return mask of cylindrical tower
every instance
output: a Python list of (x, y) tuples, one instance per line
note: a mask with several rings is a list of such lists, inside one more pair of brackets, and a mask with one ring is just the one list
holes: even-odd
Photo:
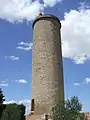
[(39, 15), (36, 19), (33, 24), (33, 39), (32, 58), (32, 98), (34, 101), (35, 105), (34, 114), (42, 114), (47, 113), (45, 114), (51, 113), (52, 107), (56, 104), (58, 99), (63, 100), (64, 100), (64, 90), (63, 71), (62, 59), (61, 42), (61, 38), (60, 31), (61, 25), (60, 20), (56, 17), (52, 15), (47, 14), (45, 15)]

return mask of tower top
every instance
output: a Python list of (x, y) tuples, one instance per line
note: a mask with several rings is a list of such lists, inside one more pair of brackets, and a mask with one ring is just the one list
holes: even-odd
[(56, 20), (59, 24), (61, 29), (61, 24), (59, 18), (51, 14), (44, 14), (40, 13), (39, 16), (37, 16), (33, 23), (32, 27), (34, 27), (35, 23), (40, 20), (47, 19), (51, 19)]

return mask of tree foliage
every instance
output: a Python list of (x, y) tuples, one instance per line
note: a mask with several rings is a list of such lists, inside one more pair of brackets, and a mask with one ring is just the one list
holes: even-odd
[(68, 98), (67, 100), (63, 102), (59, 101), (55, 107), (53, 109), (53, 120), (83, 120), (84, 119), (84, 115), (85, 114), (81, 113), (82, 107), (82, 105), (79, 101), (78, 97), (74, 97), (76, 96), (72, 97), (71, 97), (70, 101)]
[(3, 103), (5, 101), (4, 97), (5, 97), (3, 94), (3, 92), (0, 87), (0, 118), (1, 118), (3, 110), (4, 110), (5, 106)]
[(3, 103), (5, 100), (4, 96), (5, 97), (3, 94), (3, 92), (0, 87), (0, 104), (4, 104)]
[(15, 104), (7, 104), (5, 110), (4, 110), (2, 115), (1, 120), (25, 120), (25, 115), (24, 117), (25, 111), (25, 106), (23, 105), (18, 105), (14, 103)]
[(5, 95), (4, 97), (3, 92), (0, 87), (0, 120), (25, 120), (25, 106), (23, 104), (19, 105), (15, 103), (13, 104), (3, 104), (3, 103), (5, 100)]
[(22, 103), (21, 105), (18, 105), (19, 111), (20, 109), (21, 120), (25, 120), (25, 107)]

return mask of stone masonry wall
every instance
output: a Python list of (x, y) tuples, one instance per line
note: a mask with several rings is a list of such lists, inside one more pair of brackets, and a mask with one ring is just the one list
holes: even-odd
[(59, 22), (57, 20), (50, 18), (44, 18), (44, 19), (37, 21), (34, 26), (33, 33), (33, 41), (32, 58), (32, 100), (34, 97), (35, 103), (35, 114), (37, 114), (50, 113), (50, 112), (52, 108), (56, 103), (58, 99), (64, 100), (64, 93), (63, 76), (63, 71), (62, 60), (61, 45), (60, 28)]

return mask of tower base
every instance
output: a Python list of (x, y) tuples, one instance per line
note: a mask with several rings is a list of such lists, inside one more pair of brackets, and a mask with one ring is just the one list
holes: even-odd
[(49, 115), (44, 114), (42, 115), (37, 115), (31, 114), (27, 116), (26, 119), (27, 120), (52, 120), (51, 116)]

